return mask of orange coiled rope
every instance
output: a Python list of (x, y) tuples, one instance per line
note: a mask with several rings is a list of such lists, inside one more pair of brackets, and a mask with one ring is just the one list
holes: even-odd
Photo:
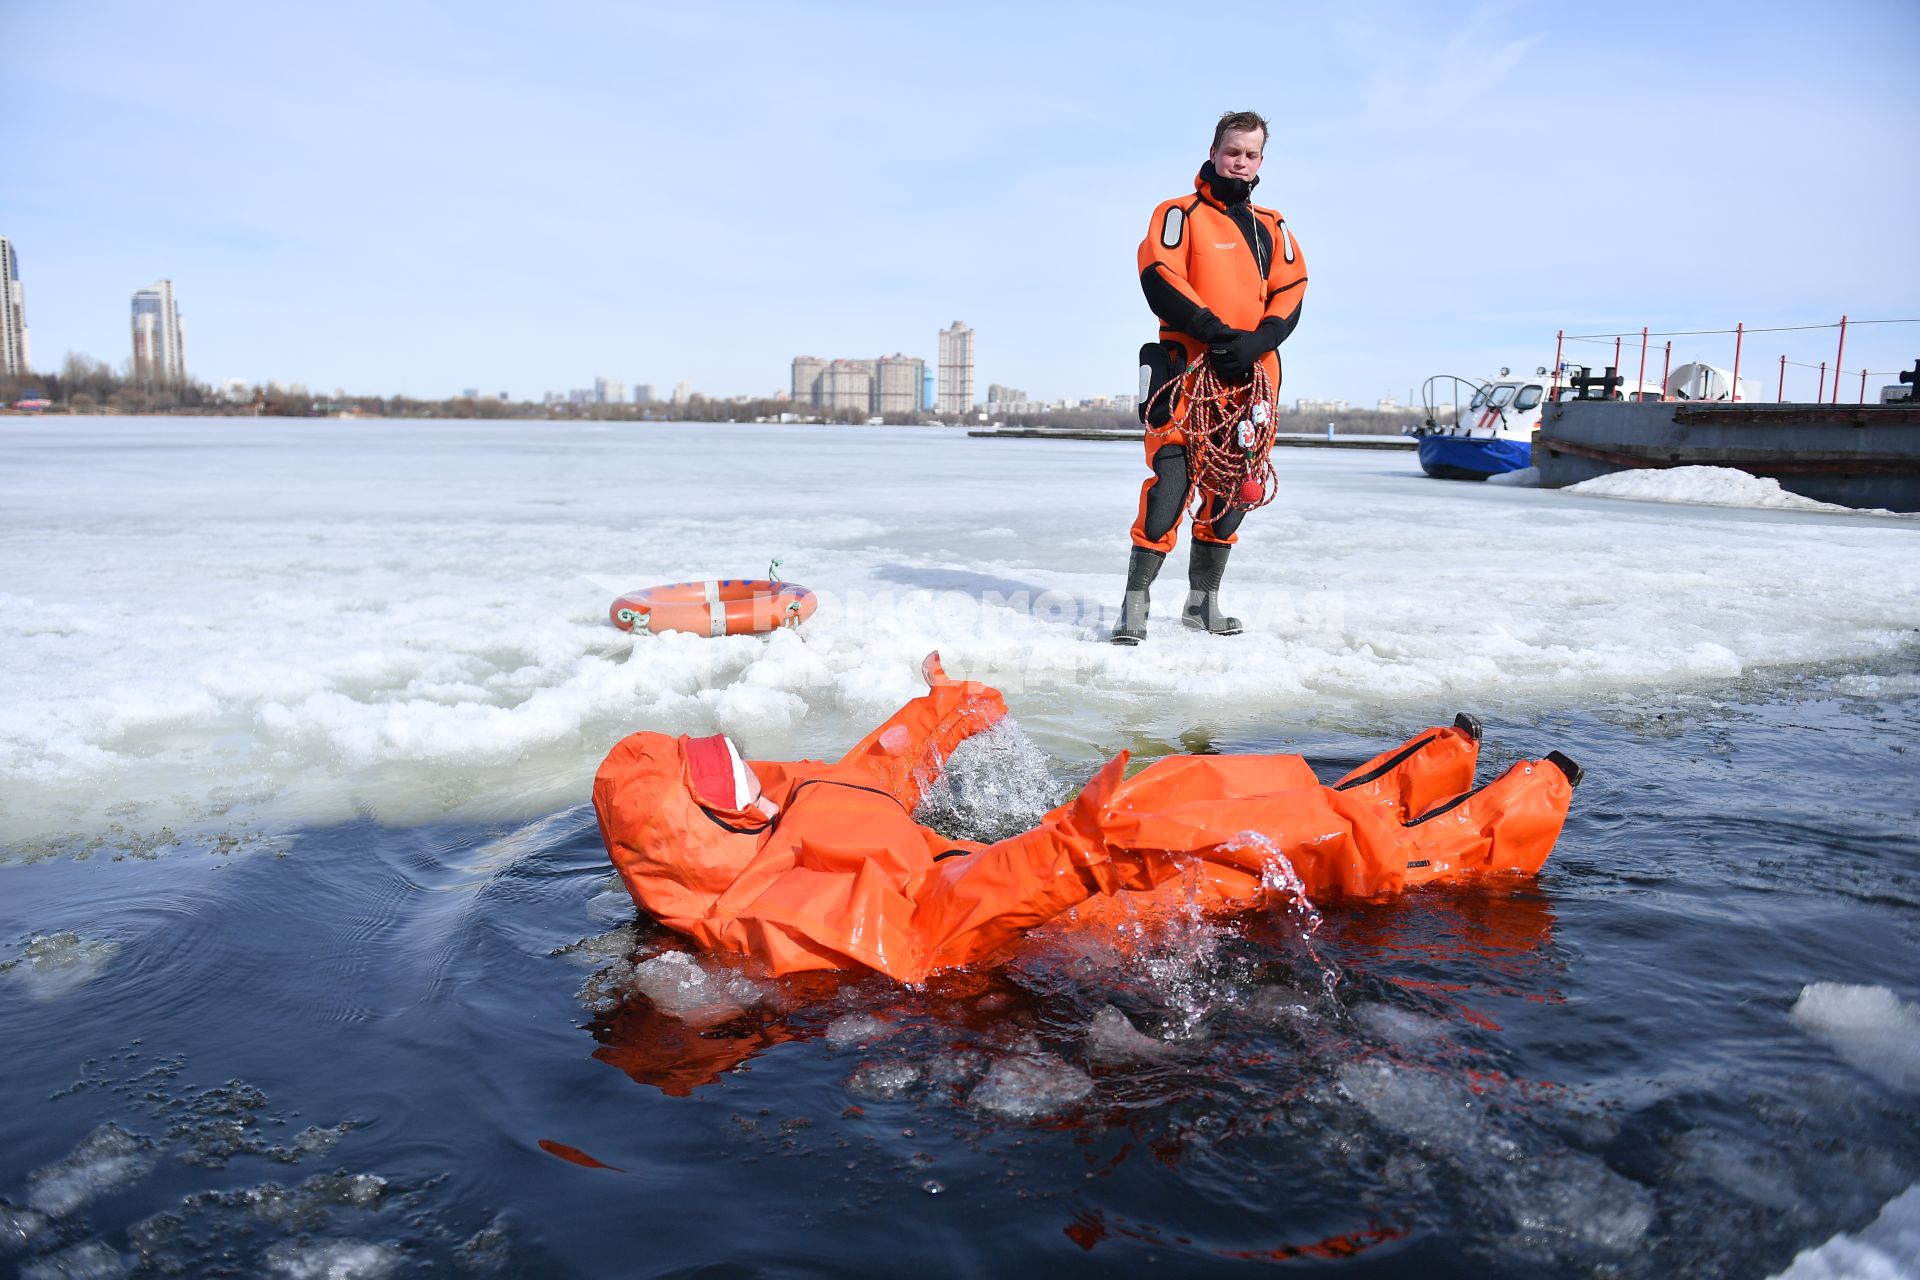
[(1251, 510), (1267, 505), (1276, 496), (1275, 475), (1270, 456), (1277, 428), (1278, 408), (1275, 389), (1263, 365), (1256, 364), (1249, 380), (1236, 384), (1224, 383), (1205, 352), (1189, 364), (1180, 378), (1170, 380), (1154, 395), (1155, 399), (1177, 387), (1188, 404), (1184, 424), (1190, 476), (1196, 510), (1208, 495), (1224, 500), (1227, 508)]

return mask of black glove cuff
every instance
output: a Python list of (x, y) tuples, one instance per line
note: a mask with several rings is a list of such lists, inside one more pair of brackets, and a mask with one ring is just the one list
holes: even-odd
[(1231, 340), (1239, 331), (1224, 323), (1208, 309), (1203, 308), (1196, 314), (1191, 335), (1204, 345), (1214, 346)]

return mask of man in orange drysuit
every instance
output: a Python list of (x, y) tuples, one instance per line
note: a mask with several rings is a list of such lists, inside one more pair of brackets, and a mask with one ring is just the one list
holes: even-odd
[(636, 902), (662, 923), (710, 947), (757, 958), (772, 973), (869, 967), (909, 982), (986, 955), (1093, 895), (1154, 890), (1197, 861), (1197, 890), (1205, 906), (1251, 906), (1289, 865), (1311, 897), (1382, 895), (1434, 879), (1539, 869), (1557, 837), (1580, 769), (1556, 751), (1544, 761), (1523, 761), (1483, 789), (1471, 790), (1479, 727), (1469, 717), (1419, 735), (1327, 787), (1297, 755), (1171, 756), (1126, 779), (1124, 752), (1099, 770), (1076, 799), (1046, 814), (1034, 830), (990, 844), (941, 837), (909, 816), (959, 743), (1004, 718), (1005, 701), (987, 685), (949, 679), (931, 654), (922, 668), (931, 686), (836, 762), (742, 762), (727, 741), (635, 732), (614, 747), (596, 775), (592, 797), (610, 858)]
[[(1140, 281), (1149, 305), (1161, 322), (1160, 339), (1141, 348), (1140, 414), (1147, 427), (1144, 450), (1152, 473), (1142, 485), (1120, 617), (1112, 638), (1116, 644), (1137, 645), (1146, 635), (1150, 586), (1174, 545), (1190, 491), (1185, 402), (1178, 382), (1190, 365), (1205, 355), (1224, 383), (1246, 383), (1261, 366), (1274, 393), (1264, 412), (1276, 415), (1281, 373), (1277, 349), (1298, 324), (1307, 278), (1299, 247), (1279, 212), (1250, 204), (1269, 130), (1258, 114), (1239, 110), (1219, 119), (1209, 156), (1195, 180), (1196, 193), (1161, 202), (1137, 253)], [(1245, 509), (1209, 493), (1193, 519), (1185, 625), (1219, 635), (1239, 634), (1241, 622), (1222, 613), (1217, 599), (1220, 582)]]

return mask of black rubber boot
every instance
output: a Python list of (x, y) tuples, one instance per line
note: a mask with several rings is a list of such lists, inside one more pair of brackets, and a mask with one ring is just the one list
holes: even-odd
[(1145, 638), (1150, 599), (1150, 587), (1164, 563), (1165, 553), (1134, 545), (1131, 550), (1120, 618), (1111, 638), (1112, 643), (1129, 646), (1136, 645)]
[(1190, 541), (1189, 593), (1183, 612), (1183, 621), (1186, 626), (1218, 635), (1236, 635), (1242, 632), (1240, 619), (1223, 615), (1218, 600), (1218, 591), (1231, 549), (1230, 545), (1202, 541), (1196, 538)]

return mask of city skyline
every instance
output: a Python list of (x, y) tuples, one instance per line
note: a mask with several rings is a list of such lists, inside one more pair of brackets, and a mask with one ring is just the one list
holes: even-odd
[[(1134, 30), (1156, 11), (1122, 4), (1097, 24), (1048, 7), (984, 7), (958, 23), (915, 12), (832, 23), (775, 5), (737, 4), (718, 17), (646, 4), (566, 13), (345, 4), (327, 15), (209, 3), (166, 11), (27, 5), (8, 15), (12, 48), (86, 48), (87, 57), (23, 57), (0, 85), (0, 140), (19, 179), (0, 189), (0, 229), (24, 255), (37, 365), (56, 370), (67, 351), (116, 360), (127, 288), (164, 274), (191, 298), (197, 374), (426, 396), (466, 387), (557, 388), (610, 369), (732, 393), (779, 386), (794, 351), (880, 352), (962, 315), (992, 340), (977, 376), (1049, 399), (1130, 387), (1136, 348), (1152, 334), (1133, 255), (1154, 202), (1189, 188), (1219, 110), (1252, 106), (1276, 121), (1256, 200), (1287, 215), (1313, 273), (1301, 326), (1285, 347), (1287, 395), (1368, 403), (1440, 371), (1474, 375), (1552, 360), (1554, 333), (1725, 330), (1920, 316), (1905, 259), (1920, 178), (1903, 162), (1920, 109), (1908, 53), (1920, 40), (1920, 9), (1890, 0), (1851, 0), (1811, 21), (1786, 3), (1620, 4), (1599, 27), (1538, 0), (1470, 7), (1386, 1), (1361, 7), (1308, 3), (1288, 10), (1284, 75), (1258, 56), (1219, 69), (1193, 106), (1146, 105), (1165, 70)], [(1847, 377), (1911, 365), (1914, 327), (1851, 331)], [(1809, 397), (1832, 333), (1770, 337), (1748, 360), (1792, 359)], [(1673, 361), (1733, 362), (1731, 333), (1680, 340)], [(792, 74), (832, 48), (861, 70), (833, 79)], [(123, 123), (165, 118), (167, 146)], [(1593, 343), (1569, 357), (1603, 364)], [(1637, 33), (1623, 66), (1618, 32)]]
[[(896, 354), (869, 359), (818, 359), (801, 355), (791, 361), (790, 400), (817, 408), (838, 409), (866, 406), (877, 415), (930, 411), (961, 413), (986, 406), (991, 399), (974, 399), (973, 330), (958, 320), (936, 334), (936, 348), (943, 354), (938, 376), (923, 359)], [(184, 360), (184, 333), (172, 280), (163, 279), (132, 294), (131, 353), (127, 367), (132, 380), (150, 386), (179, 386), (190, 379)], [(27, 336), (16, 254), (9, 239), (0, 236), (0, 305), (0, 374), (24, 378), (58, 371), (34, 368), (27, 354)], [(625, 403), (626, 381), (596, 374), (593, 389), (549, 390), (519, 398), (526, 402)], [(208, 388), (232, 400), (257, 388), (305, 387), (300, 379), (228, 377)], [(635, 383), (635, 404), (655, 403), (652, 383)], [(1126, 398), (1097, 394), (1090, 397), (1058, 397), (1058, 402), (1105, 403)], [(678, 383), (672, 403), (681, 403), (693, 394), (690, 382)], [(468, 385), (445, 398), (479, 399), (483, 393)], [(778, 392), (763, 398), (747, 393), (721, 394), (720, 399), (778, 398)], [(803, 389), (801, 377), (802, 364), (810, 364), (810, 380)], [(380, 394), (376, 391), (342, 388), (348, 394)], [(495, 399), (511, 401), (510, 392), (500, 391)]]
[(791, 363), (788, 399), (795, 409), (810, 408), (831, 411), (856, 410), (882, 416), (912, 414), (929, 407), (924, 392), (926, 365), (925, 360), (896, 353), (871, 359), (823, 359), (807, 355), (795, 356)]

